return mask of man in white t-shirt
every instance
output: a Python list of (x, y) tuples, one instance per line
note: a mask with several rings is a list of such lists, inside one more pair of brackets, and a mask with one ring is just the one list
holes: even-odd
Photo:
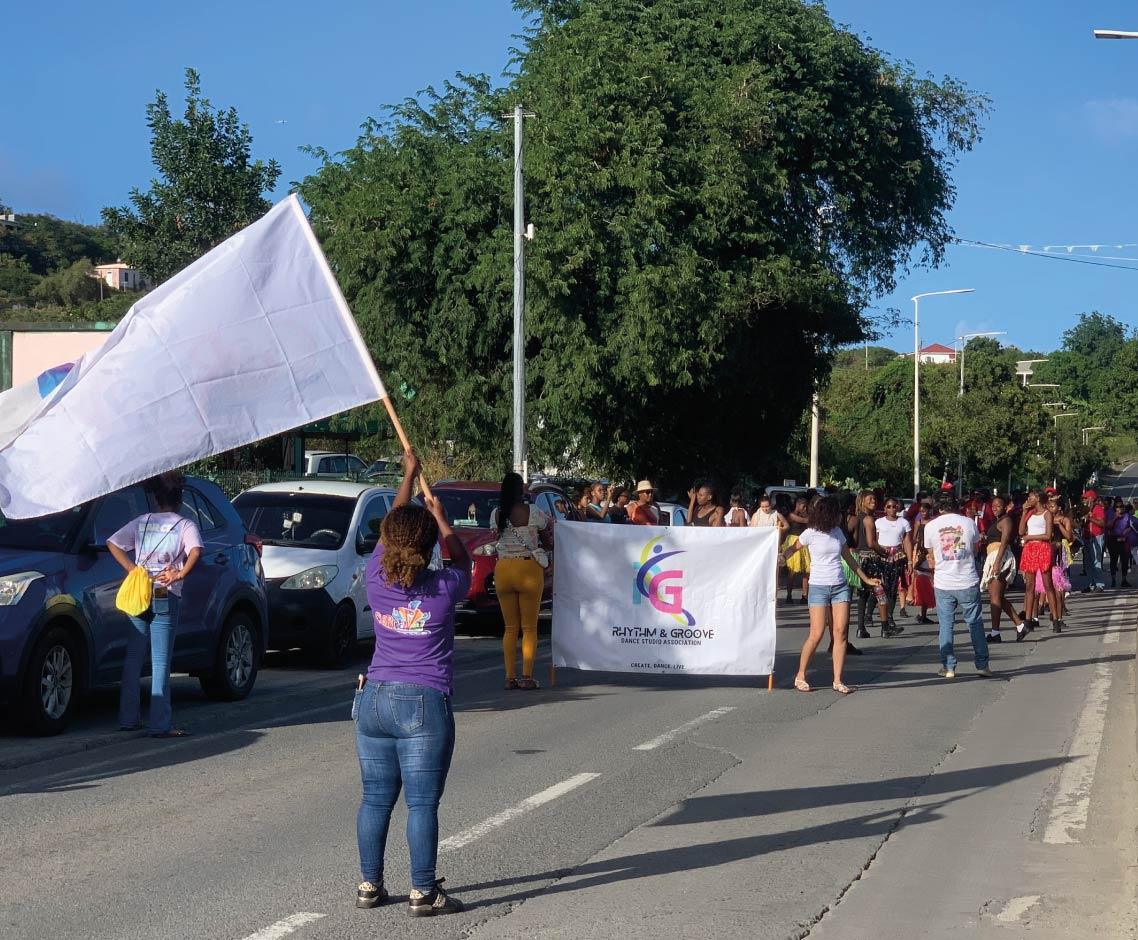
[(939, 623), (939, 642), (942, 667), (940, 674), (946, 678), (954, 678), (957, 661), (953, 647), (954, 620), (958, 607), (969, 629), (977, 674), (983, 677), (991, 677), (988, 646), (983, 624), (982, 608), (976, 559), (979, 534), (974, 521), (961, 514), (955, 494), (945, 493), (940, 496), (938, 516), (926, 524), (924, 532), (924, 546), (928, 551), (928, 559), (934, 570), (934, 585)]

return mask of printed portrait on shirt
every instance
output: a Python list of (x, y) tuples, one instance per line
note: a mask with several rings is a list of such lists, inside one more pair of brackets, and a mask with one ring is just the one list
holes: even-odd
[(945, 526), (938, 531), (938, 560), (945, 561), (955, 561), (962, 560), (968, 557), (968, 551), (965, 544), (963, 526)]

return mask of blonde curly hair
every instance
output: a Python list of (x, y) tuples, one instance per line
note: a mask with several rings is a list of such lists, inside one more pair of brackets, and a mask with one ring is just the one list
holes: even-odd
[(380, 539), (384, 547), (382, 566), (385, 578), (389, 584), (400, 587), (406, 590), (411, 588), (416, 580), (428, 566), (439, 535), (438, 525), (429, 510), (412, 504), (393, 508), (381, 522)]

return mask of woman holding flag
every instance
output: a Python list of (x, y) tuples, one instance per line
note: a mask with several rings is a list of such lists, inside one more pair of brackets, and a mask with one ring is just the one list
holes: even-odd
[[(411, 866), (410, 915), (429, 916), (462, 911), (462, 904), (444, 892), (436, 875), (438, 847), (438, 808), (446, 783), (455, 744), (455, 722), (451, 703), (456, 605), (467, 597), (471, 576), (471, 559), (441, 504), (433, 496), (424, 496), (425, 508), (410, 504), (412, 487), (421, 467), (410, 449), (403, 456), (404, 475), (394, 505), (381, 524), (380, 540), (366, 568), (367, 598), (374, 615), (375, 649), (366, 678), (361, 676), (352, 707), (362, 782), (362, 798), (357, 817), (357, 835), (362, 881), (357, 888), (356, 907), (373, 909), (389, 898), (383, 882), (384, 853), (391, 813), (402, 789), (408, 808), (407, 835)], [(449, 553), (451, 567), (433, 571), (428, 566), (440, 535)]]

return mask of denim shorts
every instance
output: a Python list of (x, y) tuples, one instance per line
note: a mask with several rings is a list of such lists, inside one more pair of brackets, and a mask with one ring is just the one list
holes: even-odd
[(833, 604), (844, 603), (851, 603), (851, 590), (848, 584), (844, 583), (833, 585), (819, 585), (811, 581), (808, 591), (808, 606), (813, 607), (827, 607)]

